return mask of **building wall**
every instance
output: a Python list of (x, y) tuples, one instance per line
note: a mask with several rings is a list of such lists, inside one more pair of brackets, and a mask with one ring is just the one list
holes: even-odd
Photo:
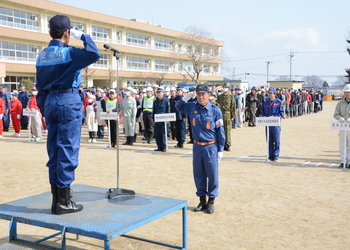
[[(137, 20), (129, 20), (106, 15), (52, 2), (45, 0), (0, 0), (0, 60), (6, 63), (6, 76), (35, 76), (35, 56), (46, 47), (50, 39), (48, 32), (48, 20), (56, 14), (64, 14), (70, 17), (71, 22), (86, 33), (91, 35), (100, 51), (102, 58), (95, 64), (88, 66), (91, 74), (86, 82), (88, 86), (105, 83), (115, 87), (117, 82), (111, 83), (112, 78), (115, 82), (116, 77), (117, 61), (112, 52), (104, 49), (103, 44), (109, 44), (120, 51), (118, 66), (118, 87), (124, 87), (131, 82), (145, 83), (150, 82), (157, 78), (162, 77), (166, 82), (174, 85), (183, 80), (180, 62), (189, 67), (186, 51), (186, 45), (191, 43), (187, 40), (188, 34), (181, 32), (160, 27), (148, 22)], [(204, 42), (214, 48), (202, 55), (206, 69), (199, 78), (200, 84), (209, 80), (222, 80), (223, 78), (220, 74), (220, 65), (224, 62), (220, 57), (220, 50), (224, 45), (223, 41), (208, 38)], [(82, 42), (71, 38), (69, 46), (82, 47)], [(197, 41), (203, 41), (200, 36)], [(12, 22), (15, 18), (19, 22)], [(6, 46), (16, 47), (10, 49)], [(24, 56), (28, 54), (28, 59)]]

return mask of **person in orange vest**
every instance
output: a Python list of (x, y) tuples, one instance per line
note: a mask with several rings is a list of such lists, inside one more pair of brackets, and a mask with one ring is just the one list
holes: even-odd
[(29, 100), (28, 106), (27, 106), (26, 110), (32, 110), (32, 111), (36, 110), (38, 111), (36, 116), (31, 116), (30, 119), (31, 119), (30, 126), (30, 130), (32, 131), (33, 137), (32, 139), (35, 141), (40, 141), (42, 137), (41, 126), (42, 122), (41, 119), (40, 110), (37, 104), (36, 98), (38, 93), (36, 88), (34, 86), (32, 89), (32, 95)]
[(12, 93), (12, 100), (10, 110), (11, 114), (11, 118), (14, 130), (15, 130), (15, 133), (11, 136), (18, 137), (20, 136), (20, 129), (22, 109), (22, 104), (18, 99), (18, 93)]
[(4, 137), (3, 136), (3, 123), (2, 118), (3, 120), (3, 113), (4, 115), (6, 108), (5, 110), (5, 105), (3, 100), (4, 99), (0, 98), (0, 138)]

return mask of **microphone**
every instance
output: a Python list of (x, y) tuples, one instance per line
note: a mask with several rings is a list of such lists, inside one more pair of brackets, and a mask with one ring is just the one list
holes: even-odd
[(107, 44), (104, 44), (104, 48), (107, 49), (114, 51), (112, 52), (120, 53), (120, 51), (114, 48)]

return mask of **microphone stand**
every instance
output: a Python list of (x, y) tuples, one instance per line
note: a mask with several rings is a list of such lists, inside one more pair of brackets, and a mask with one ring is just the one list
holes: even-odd
[[(117, 162), (117, 187), (115, 188), (110, 188), (108, 192), (108, 199), (112, 199), (119, 195), (135, 195), (135, 193), (133, 190), (123, 189), (119, 187), (119, 180), (120, 182), (119, 175), (119, 114), (116, 122), (117, 122), (116, 130), (117, 129), (116, 133), (117, 137)], [(116, 78), (117, 88), (118, 86), (118, 63), (120, 58), (119, 55), (119, 51), (115, 50), (111, 50), (114, 52), (113, 55), (116, 59)]]

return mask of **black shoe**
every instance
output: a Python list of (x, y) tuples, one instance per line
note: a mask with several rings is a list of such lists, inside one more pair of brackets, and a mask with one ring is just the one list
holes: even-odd
[(273, 161), (274, 161), (274, 158), (270, 157), (268, 157), (268, 160)]
[(177, 143), (179, 144), (175, 145), (176, 148), (183, 148), (183, 144)]
[(154, 151), (162, 151), (162, 149), (160, 148), (156, 148), (158, 149), (154, 149)]
[(225, 147), (224, 145), (224, 151), (228, 150), (227, 149), (226, 145)]
[(226, 151), (231, 151), (230, 147), (228, 147), (230, 146), (226, 147)]
[(190, 142), (186, 142), (189, 144), (193, 144), (195, 142), (192, 140), (188, 141)]
[(56, 214), (57, 205), (58, 197), (58, 187), (52, 184), (51, 185), (52, 201), (51, 212), (52, 214)]
[(126, 138), (126, 142), (121, 145), (130, 145), (130, 138), (128, 135)]
[[(344, 164), (342, 163), (337, 167), (341, 168), (345, 167), (344, 166)], [(346, 165), (345, 165), (346, 168), (348, 166)]]
[(194, 212), (198, 212), (206, 209), (207, 207), (206, 196), (201, 196), (200, 198), (200, 202), (196, 208), (195, 207)]
[(215, 198), (209, 198), (207, 205), (206, 211), (209, 215), (210, 214), (214, 213), (214, 202)]
[(58, 200), (56, 208), (56, 214), (59, 215), (78, 212), (83, 210), (83, 206), (79, 204), (77, 204), (73, 201), (71, 200), (71, 196), (70, 187), (66, 187), (68, 188), (58, 188)]
[(167, 152), (166, 148), (164, 148), (163, 147), (162, 152)]

